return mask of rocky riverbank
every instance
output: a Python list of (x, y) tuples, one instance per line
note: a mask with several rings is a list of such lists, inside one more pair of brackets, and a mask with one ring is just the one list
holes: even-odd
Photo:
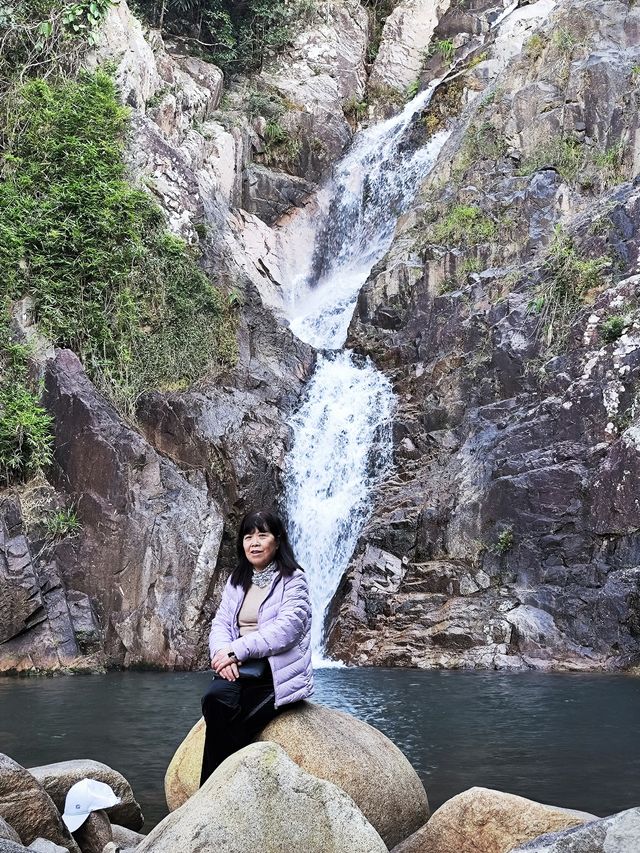
[[(146, 835), (141, 834), (144, 819), (129, 784), (117, 771), (95, 761), (69, 761), (25, 770), (5, 755), (0, 758), (0, 852), (9, 853), (31, 850), (41, 853), (165, 853), (192, 853), (217, 848), (236, 853), (258, 850), (273, 853), (303, 849), (309, 853), (441, 853), (571, 853), (579, 849), (581, 853), (635, 853), (640, 842), (640, 807), (604, 818), (546, 805), (498, 791), (475, 787), (453, 797), (430, 816), (427, 796), (413, 768), (399, 750), (377, 730), (344, 713), (309, 703), (282, 715), (262, 732), (257, 741), (226, 760), (199, 791), (198, 784), (204, 732), (202, 720), (189, 732), (166, 772), (165, 787), (170, 814)], [(68, 789), (84, 777), (108, 784), (121, 801), (110, 809), (93, 811), (72, 837), (60, 819)]]

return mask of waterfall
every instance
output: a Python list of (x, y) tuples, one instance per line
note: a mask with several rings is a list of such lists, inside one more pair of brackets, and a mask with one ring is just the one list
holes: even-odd
[(320, 356), (316, 371), (310, 382), (303, 404), (291, 422), (294, 432), (294, 444), (289, 459), (286, 498), (295, 553), (308, 574), (314, 617), (312, 627), (312, 647), (317, 656), (322, 650), (324, 616), (354, 549), (358, 535), (369, 513), (368, 498), (376, 478), (387, 469), (391, 461), (391, 418), (394, 406), (394, 398), (388, 380), (369, 363), (357, 364), (350, 352), (345, 351), (328, 358)]
[(284, 501), (295, 554), (307, 572), (314, 614), (312, 644), (316, 664), (322, 664), (325, 614), (351, 557), (359, 535), (370, 512), (370, 494), (377, 480), (390, 468), (392, 456), (391, 422), (396, 400), (389, 382), (368, 359), (359, 358), (343, 348), (357, 295), (375, 263), (388, 251), (399, 215), (407, 209), (449, 134), (440, 132), (421, 148), (409, 145), (406, 136), (436, 89), (434, 84), (414, 98), (399, 115), (361, 133), (318, 197), (322, 209), (317, 220), (314, 246), (310, 246), (306, 277), (297, 281), (292, 275), (286, 307), (292, 330), (304, 341), (323, 351), (300, 407), (292, 418), (293, 442), (286, 464)]

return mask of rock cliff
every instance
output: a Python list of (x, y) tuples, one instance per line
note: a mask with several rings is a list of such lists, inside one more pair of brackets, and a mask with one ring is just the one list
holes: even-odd
[[(621, 0), (547, 0), (506, 7), (488, 0), (461, 3), (409, 0), (391, 3), (384, 27), (369, 3), (334, 0), (317, 7), (283, 48), (250, 77), (225, 78), (221, 70), (139, 23), (123, 1), (111, 8), (85, 63), (90, 69), (109, 64), (132, 117), (127, 153), (131, 180), (145, 187), (161, 205), (171, 229), (198, 249), (202, 267), (238, 305), (237, 362), (185, 390), (152, 390), (138, 398), (133, 423), (101, 395), (72, 351), (41, 349), (37, 360), (47, 409), (55, 418), (55, 462), (44, 481), (0, 493), (0, 672), (112, 666), (196, 667), (207, 662), (204, 634), (233, 553), (233, 525), (249, 506), (279, 501), (292, 412), (314, 367), (315, 351), (293, 336), (284, 317), (285, 285), (308, 262), (324, 182), (361, 124), (391, 114), (419, 90), (442, 79), (425, 111), (414, 121), (406, 144), (418, 149), (444, 128), (450, 135), (410, 211), (400, 219), (391, 247), (360, 292), (347, 344), (389, 376), (398, 400), (394, 423), (394, 469), (372, 495), (372, 511), (328, 617), (329, 652), (351, 663), (442, 667), (625, 668), (640, 657), (640, 504), (635, 485), (640, 470), (637, 383), (640, 368), (638, 79), (640, 66), (640, 11)], [(73, 503), (80, 525), (72, 538), (44, 531), (42, 513)], [(17, 316), (16, 335), (31, 335), (28, 317)]]
[[(0, 553), (3, 629), (0, 641), (0, 671), (19, 672), (135, 665), (186, 668), (206, 663), (205, 634), (219, 587), (234, 553), (233, 528), (239, 516), (252, 506), (276, 502), (289, 431), (286, 421), (314, 364), (313, 350), (298, 341), (263, 303), (255, 285), (271, 281), (247, 261), (234, 233), (233, 188), (243, 181), (242, 145), (208, 118), (221, 102), (222, 74), (216, 67), (192, 58), (168, 53), (156, 33), (146, 33), (123, 2), (111, 8), (96, 47), (86, 60), (90, 69), (108, 61), (113, 65), (122, 99), (132, 108), (133, 132), (128, 143), (132, 180), (144, 181), (161, 204), (173, 231), (200, 245), (203, 266), (242, 302), (237, 333), (238, 356), (234, 367), (202, 381), (190, 392), (152, 392), (139, 399), (136, 424), (129, 423), (94, 387), (74, 353), (42, 347), (38, 369), (44, 379), (44, 404), (55, 420), (54, 465), (49, 475), (57, 490), (33, 509), (32, 489), (11, 488), (3, 495)], [(65, 538), (48, 534), (42, 523), (56, 507), (72, 504), (77, 511), (79, 532)], [(16, 316), (16, 332), (23, 337), (32, 333), (29, 316)]]
[[(637, 162), (638, 106), (636, 73), (640, 19), (634, 7), (623, 3), (568, 2), (559, 6), (493, 80), (494, 42), (463, 80), (457, 103), (468, 102), (423, 191), (421, 202), (400, 224), (393, 247), (362, 290), (347, 343), (370, 356), (392, 380), (399, 400), (394, 428), (397, 469), (378, 490), (376, 506), (334, 607), (329, 649), (353, 663), (451, 667), (540, 668), (622, 668), (638, 660), (640, 632), (639, 503), (635, 484), (638, 474), (637, 380), (640, 367)], [(468, 97), (481, 84), (482, 95)]]

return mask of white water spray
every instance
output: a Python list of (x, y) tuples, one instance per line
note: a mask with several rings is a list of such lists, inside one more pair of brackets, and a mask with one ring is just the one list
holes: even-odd
[(369, 513), (369, 493), (378, 476), (387, 469), (391, 461), (391, 418), (394, 406), (394, 399), (388, 380), (369, 363), (360, 366), (354, 363), (351, 352), (345, 351), (329, 358), (321, 357), (302, 406), (292, 421), (295, 439), (288, 466), (287, 510), (292, 526), (292, 535), (296, 556), (308, 573), (314, 617), (312, 629), (312, 647), (316, 655), (322, 651), (323, 618), (354, 549), (357, 537)]

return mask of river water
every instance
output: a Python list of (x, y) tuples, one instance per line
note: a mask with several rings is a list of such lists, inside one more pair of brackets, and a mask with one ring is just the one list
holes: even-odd
[[(350, 713), (379, 728), (405, 752), (425, 784), (432, 809), (459, 792), (476, 785), (503, 790), (539, 801), (587, 811), (602, 816), (640, 804), (640, 680), (622, 675), (423, 671), (394, 669), (344, 668), (317, 671), (315, 700)], [(0, 749), (26, 767), (75, 758), (91, 758), (111, 765), (129, 780), (146, 817), (146, 832), (166, 814), (163, 792), (163, 776), (172, 754), (199, 715), (199, 699), (210, 679), (209, 673), (154, 673), (126, 672), (95, 676), (73, 676), (45, 679), (0, 679)]]

